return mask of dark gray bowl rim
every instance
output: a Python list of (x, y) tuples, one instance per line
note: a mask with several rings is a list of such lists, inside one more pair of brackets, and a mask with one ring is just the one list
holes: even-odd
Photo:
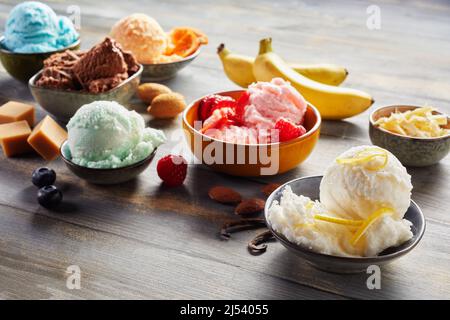
[(95, 172), (111, 172), (123, 170), (141, 166), (142, 165), (155, 156), (155, 155), (158, 148), (157, 146), (147, 157), (140, 161), (126, 166), (115, 168), (91, 168), (78, 165), (73, 162), (64, 155), (63, 149), (66, 144), (67, 144), (67, 140), (65, 140), (61, 145), (60, 150), (60, 154), (64, 162), (69, 163), (70, 165), (83, 170)]
[(39, 71), (29, 79), (28, 84), (31, 89), (37, 88), (37, 89), (46, 91), (51, 92), (59, 92), (79, 95), (92, 96), (97, 96), (106, 94), (114, 92), (118, 90), (123, 86), (137, 77), (140, 77), (143, 71), (143, 66), (139, 63), (139, 70), (135, 72), (132, 76), (123, 81), (117, 86), (108, 91), (99, 93), (93, 93), (82, 91), (67, 90), (59, 89), (55, 89), (37, 86), (35, 83), (36, 81), (43, 71), (43, 68)]
[(166, 66), (173, 65), (187, 61), (191, 60), (195, 58), (200, 54), (201, 50), (201, 48), (198, 48), (194, 53), (180, 60), (170, 62), (156, 63), (150, 63), (144, 64), (146, 63), (141, 64), (145, 67), (150, 66)]
[[(404, 107), (414, 109), (420, 108), (421, 106), (405, 104), (406, 105), (395, 105), (383, 106), (376, 109), (370, 114), (369, 119), (370, 125), (374, 128), (390, 135), (395, 136), (402, 139), (409, 140), (433, 141), (442, 140), (449, 137), (450, 137), (450, 130), (449, 133), (443, 136), (439, 137), (414, 137), (406, 136), (388, 131), (376, 125), (375, 124), (374, 116), (380, 111), (384, 109), (400, 107)], [(450, 122), (450, 117), (448, 116), (444, 113), (438, 110), (435, 111), (441, 115), (447, 116), (448, 120), (449, 124)]]
[(3, 43), (5, 38), (4, 34), (3, 36), (0, 36), (0, 52), (7, 53), (5, 54), (15, 55), (30, 56), (44, 54), (52, 54), (62, 52), (66, 50), (68, 50), (77, 46), (80, 45), (81, 41), (81, 37), (78, 37), (76, 41), (69, 45), (63, 48), (55, 50), (43, 52), (28, 53), (24, 53), (14, 52), (9, 50), (5, 48)]
[[(380, 262), (394, 259), (407, 253), (414, 249), (423, 237), (426, 227), (426, 223), (424, 215), (419, 206), (412, 200), (410, 206), (412, 205), (416, 207), (419, 214), (419, 217), (422, 222), (422, 228), (417, 230), (417, 234), (408, 246), (400, 250), (387, 254), (370, 257), (348, 257), (325, 254), (316, 252), (305, 247), (294, 243), (290, 241), (284, 236), (273, 229), (267, 217), (269, 208), (273, 201), (276, 194), (288, 185), (300, 180), (305, 180), (313, 178), (322, 178), (324, 175), (314, 175), (310, 176), (306, 176), (288, 181), (272, 192), (266, 202), (264, 210), (264, 217), (267, 226), (274, 236), (281, 242), (288, 246), (295, 251), (299, 251), (308, 255), (335, 261), (355, 263), (369, 263)], [(391, 247), (387, 249), (395, 250), (397, 247)]]

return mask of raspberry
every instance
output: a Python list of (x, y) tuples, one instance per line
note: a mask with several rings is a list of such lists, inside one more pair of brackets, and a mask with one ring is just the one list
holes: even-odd
[(236, 101), (232, 98), (227, 96), (214, 95), (213, 93), (213, 95), (209, 95), (205, 97), (200, 101), (198, 111), (199, 117), (201, 121), (203, 121), (210, 117), (213, 111), (213, 107), (214, 109), (221, 101), (225, 101), (229, 103)]
[(164, 183), (168, 186), (173, 187), (181, 185), (184, 181), (187, 173), (187, 162), (182, 156), (172, 155), (167, 155), (159, 160), (157, 166), (157, 171), (158, 175)]
[(296, 138), (306, 133), (306, 129), (301, 125), (296, 125), (289, 121), (283, 118), (281, 118), (276, 122), (275, 127), (275, 129), (279, 130), (279, 141), (282, 142), (291, 140)]

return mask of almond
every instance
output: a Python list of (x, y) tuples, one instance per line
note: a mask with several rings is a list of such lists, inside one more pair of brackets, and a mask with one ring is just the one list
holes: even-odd
[(228, 204), (235, 204), (241, 202), (242, 197), (241, 196), (238, 192), (230, 188), (222, 186), (214, 186), (216, 187), (212, 187), (209, 191), (208, 194), (211, 199), (221, 203)]
[(237, 206), (235, 210), (235, 214), (240, 215), (250, 215), (260, 213), (264, 208), (265, 204), (265, 200), (257, 198), (252, 198), (248, 199), (245, 199)]
[(268, 197), (274, 191), (279, 187), (282, 185), (275, 183), (271, 183), (269, 184), (268, 184), (261, 189), (262, 193), (263, 193)]
[(181, 94), (175, 93), (167, 93), (161, 94), (154, 98), (151, 104), (147, 110), (150, 114), (156, 118), (160, 118), (164, 119), (169, 118), (174, 118), (185, 109), (186, 105), (184, 98)]
[(148, 104), (151, 104), (154, 98), (155, 98), (159, 95), (172, 92), (171, 89), (164, 85), (156, 83), (144, 83), (139, 86), (138, 89), (137, 93), (139, 98), (144, 102)]

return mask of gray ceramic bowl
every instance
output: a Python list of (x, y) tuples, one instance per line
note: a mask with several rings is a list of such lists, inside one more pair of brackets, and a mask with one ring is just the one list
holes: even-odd
[(155, 64), (143, 64), (143, 68), (142, 79), (145, 82), (160, 81), (167, 80), (171, 78), (175, 77), (176, 73), (182, 69), (194, 60), (200, 53), (201, 49), (198, 49), (195, 53), (181, 60), (172, 62)]
[[(379, 108), (371, 113), (369, 121), (369, 132), (370, 138), (373, 144), (386, 149), (393, 153), (400, 161), (404, 166), (427, 166), (435, 164), (445, 157), (450, 152), (450, 133), (443, 137), (433, 138), (419, 138), (403, 136), (383, 129), (374, 124), (381, 117), (387, 116), (396, 111), (403, 112), (419, 108), (418, 106), (400, 105), (394, 105)], [(450, 118), (446, 127), (450, 130)], [(440, 114), (438, 111), (436, 114)]]
[(425, 230), (425, 219), (422, 212), (415, 202), (411, 201), (410, 206), (405, 215), (405, 218), (412, 222), (412, 226), (413, 238), (397, 247), (388, 248), (377, 256), (371, 257), (343, 257), (323, 254), (315, 252), (290, 241), (281, 234), (273, 230), (268, 219), (268, 210), (274, 200), (280, 201), (282, 190), (289, 185), (294, 193), (307, 196), (314, 200), (319, 199), (319, 187), (322, 176), (311, 176), (297, 179), (288, 182), (280, 187), (271, 194), (266, 202), (265, 211), (265, 216), (267, 225), (276, 238), (288, 249), (302, 258), (308, 263), (317, 268), (328, 272), (341, 273), (353, 273), (366, 272), (368, 266), (373, 265), (385, 265), (406, 254), (414, 248), (420, 242)]
[(87, 168), (73, 163), (70, 159), (67, 141), (65, 141), (61, 146), (60, 151), (61, 157), (69, 169), (78, 177), (94, 184), (109, 185), (122, 183), (133, 179), (145, 170), (151, 163), (156, 153), (156, 149), (146, 158), (134, 164), (127, 166), (118, 168), (106, 169)]
[(116, 87), (106, 92), (97, 94), (78, 91), (61, 90), (39, 87), (35, 85), (43, 70), (40, 71), (29, 80), (29, 87), (34, 98), (42, 107), (44, 109), (56, 117), (60, 122), (67, 123), (70, 119), (81, 106), (99, 100), (116, 101), (124, 106), (135, 93), (139, 85), (143, 67), (140, 65), (140, 69), (134, 74)]
[(80, 39), (79, 39), (71, 45), (66, 48), (60, 50), (42, 53), (17, 53), (7, 50), (4, 46), (4, 35), (0, 39), (0, 59), (4, 67), (9, 74), (13, 77), (20, 81), (27, 83), (29, 79), (41, 69), (43, 68), (43, 61), (51, 55), (58, 52), (62, 52), (68, 49), (71, 50), (78, 50), (80, 46)]

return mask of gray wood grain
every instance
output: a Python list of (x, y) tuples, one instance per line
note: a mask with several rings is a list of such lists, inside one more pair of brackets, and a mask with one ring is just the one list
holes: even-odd
[[(423, 209), (428, 223), (423, 241), (412, 253), (383, 269), (382, 290), (369, 291), (365, 284), (367, 275), (341, 276), (314, 270), (277, 243), (270, 244), (267, 253), (258, 257), (249, 256), (245, 244), (256, 233), (252, 231), (237, 234), (227, 243), (216, 238), (221, 222), (235, 218), (231, 208), (214, 203), (207, 198), (207, 189), (217, 184), (234, 187), (246, 196), (261, 196), (259, 189), (267, 182), (283, 182), (299, 176), (320, 174), (339, 153), (352, 146), (370, 143), (367, 130), (368, 112), (344, 121), (324, 123), (320, 140), (310, 158), (295, 170), (280, 176), (254, 179), (243, 179), (218, 174), (200, 165), (190, 164), (187, 180), (182, 188), (172, 189), (161, 187), (155, 168), (157, 159), (185, 144), (179, 129), (181, 120), (157, 121), (145, 116), (149, 124), (164, 130), (171, 140), (159, 149), (155, 161), (147, 171), (136, 180), (119, 186), (101, 187), (88, 184), (71, 175), (59, 159), (50, 164), (58, 173), (58, 183), (64, 190), (65, 204), (56, 212), (39, 207), (35, 199), (36, 189), (30, 184), (30, 173), (45, 162), (33, 155), (10, 159), (0, 155), (0, 298), (102, 298), (202, 298), (297, 299), (320, 298), (338, 299), (427, 298), (450, 298), (450, 217), (448, 212), (450, 161), (449, 156), (439, 164), (428, 168), (407, 168), (413, 178), (413, 197)], [(450, 114), (450, 56), (445, 52), (450, 52), (450, 5), (445, 1), (419, 1), (404, 3), (400, 1), (379, 1), (382, 17), (382, 30), (370, 32), (366, 27), (366, 8), (370, 3), (355, 1), (336, 2), (298, 1), (283, 2), (265, 1), (144, 1), (116, 1), (105, 10), (104, 1), (78, 1), (82, 14), (82, 47), (87, 48), (101, 40), (115, 21), (126, 14), (142, 11), (155, 17), (166, 30), (178, 25), (195, 26), (207, 32), (210, 42), (197, 60), (174, 79), (166, 82), (172, 89), (180, 92), (190, 101), (204, 94), (236, 88), (223, 74), (215, 49), (221, 41), (234, 51), (251, 55), (256, 53), (258, 39), (273, 36), (275, 50), (288, 60), (302, 62), (327, 62), (345, 65), (351, 71), (345, 85), (369, 91), (377, 101), (372, 108), (395, 103), (431, 104)], [(0, 67), (0, 103), (11, 99), (33, 101), (27, 87), (13, 80)], [(82, 290), (67, 290), (65, 269), (72, 264), (80, 265), (82, 272)], [(2, 1), (0, 5), (0, 25), (4, 24), (8, 12), (17, 1)], [(49, 1), (59, 13), (65, 13), (68, 2)], [(144, 106), (136, 98), (130, 103), (138, 110), (144, 110)], [(38, 107), (38, 119), (46, 114)]]

